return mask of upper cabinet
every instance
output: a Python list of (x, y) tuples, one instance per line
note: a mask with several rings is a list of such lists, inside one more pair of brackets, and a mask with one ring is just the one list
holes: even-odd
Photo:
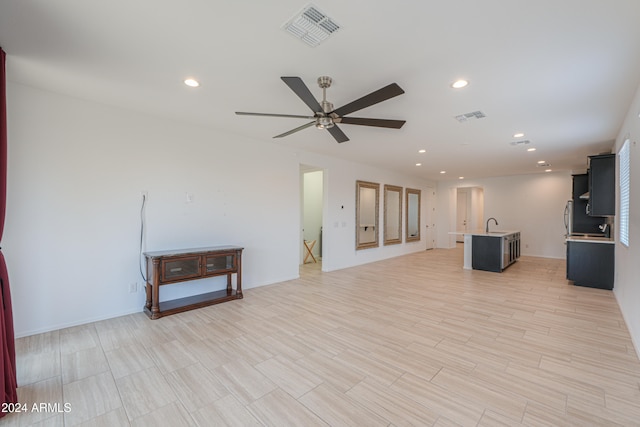
[(589, 183), (589, 194), (590, 216), (615, 216), (615, 154), (607, 154), (605, 155), (590, 156)]

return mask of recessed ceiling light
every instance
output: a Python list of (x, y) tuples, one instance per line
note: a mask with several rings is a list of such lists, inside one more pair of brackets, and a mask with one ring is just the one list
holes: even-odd
[(532, 152), (536, 151), (536, 148), (535, 148), (531, 147), (533, 148), (528, 148), (527, 150), (528, 152)]
[(420, 166), (423, 164), (420, 163), (416, 163), (416, 166)]
[(200, 85), (198, 81), (194, 79), (190, 78), (189, 78), (185, 80), (184, 79), (184, 83), (188, 86), (193, 87), (197, 87)]
[(466, 87), (468, 85), (468, 81), (461, 79), (460, 79), (451, 84), (451, 87), (457, 89)]
[(425, 149), (421, 149), (417, 151), (420, 153), (424, 153), (427, 151)]
[(541, 160), (536, 163), (541, 164), (547, 163), (543, 160)]
[(546, 169), (545, 172), (552, 172), (552, 169)]
[(439, 174), (444, 174), (447, 172), (443, 170), (439, 172), (441, 173)]
[(525, 134), (523, 133), (516, 133), (512, 136), (515, 138), (519, 138), (524, 137)]
[(460, 176), (459, 179), (462, 180), (465, 178), (462, 176)]

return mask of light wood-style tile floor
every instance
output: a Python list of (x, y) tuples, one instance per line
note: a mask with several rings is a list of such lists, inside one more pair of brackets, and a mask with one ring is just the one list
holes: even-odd
[[(152, 321), (140, 313), (16, 340), (20, 402), (29, 408), (27, 413), (13, 414), (0, 421), (3, 426), (39, 425), (44, 426), (408, 426), (640, 426), (640, 364), (612, 292), (571, 286), (564, 278), (565, 261), (525, 257), (501, 274), (462, 270), (462, 248), (426, 251), (331, 273), (321, 273), (318, 263), (302, 266), (300, 279), (248, 290), (243, 299)], [(43, 412), (31, 411), (32, 403), (49, 403)]]

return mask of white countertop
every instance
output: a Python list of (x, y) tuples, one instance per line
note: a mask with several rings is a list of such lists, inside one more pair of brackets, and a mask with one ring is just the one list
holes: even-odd
[(566, 241), (577, 242), (600, 243), (610, 244), (614, 244), (615, 242), (613, 238), (604, 237), (596, 236), (570, 236), (566, 238)]
[(498, 237), (503, 237), (512, 234), (521, 232), (518, 230), (490, 230), (488, 233), (484, 230), (476, 230), (472, 231), (459, 231), (451, 232), (448, 234), (461, 235), (481, 236)]

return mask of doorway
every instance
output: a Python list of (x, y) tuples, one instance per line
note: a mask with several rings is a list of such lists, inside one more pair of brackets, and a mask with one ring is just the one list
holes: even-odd
[(300, 252), (300, 265), (308, 263), (320, 264), (324, 248), (323, 241), (323, 216), (324, 194), (324, 171), (315, 167), (301, 165), (301, 221), (302, 227), (301, 231)]
[[(460, 187), (456, 189), (455, 202), (455, 224), (453, 232), (471, 232), (475, 230), (479, 230), (483, 228), (484, 216), (484, 189), (481, 187)], [(463, 235), (456, 235), (456, 242), (460, 243), (464, 241)]]
[[(456, 231), (462, 232), (466, 232), (470, 229), (468, 228), (470, 221), (469, 215), (470, 209), (470, 193), (467, 188), (457, 188), (456, 227)], [(460, 243), (464, 241), (464, 236), (459, 234), (456, 237), (456, 242)]]
[(434, 221), (435, 217), (435, 207), (434, 203), (436, 198), (436, 193), (432, 187), (427, 187), (424, 192), (425, 207), (423, 212), (425, 213), (424, 218), (424, 231), (425, 229), (426, 250), (434, 249), (436, 246), (436, 225)]

